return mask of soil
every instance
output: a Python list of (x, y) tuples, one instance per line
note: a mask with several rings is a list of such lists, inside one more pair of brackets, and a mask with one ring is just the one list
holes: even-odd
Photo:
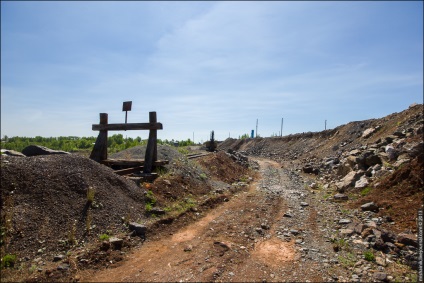
[[(372, 145), (396, 132), (407, 131), (414, 134), (404, 142), (418, 142), (422, 140), (423, 114), (421, 104), (383, 118), (350, 123), (333, 129), (317, 133), (305, 133), (278, 138), (265, 138), (238, 140), (228, 139), (218, 146), (218, 152), (195, 159), (188, 159), (185, 152), (169, 146), (158, 146), (158, 158), (171, 160), (168, 166), (156, 169), (160, 176), (154, 182), (137, 184), (123, 177), (116, 175), (113, 170), (77, 154), (25, 157), (1, 156), (1, 246), (2, 266), (6, 255), (17, 255), (9, 268), (2, 268), (1, 281), (158, 281), (162, 282), (189, 281), (245, 282), (262, 281), (289, 282), (378, 281), (377, 273), (386, 273), (385, 281), (416, 281), (416, 272), (404, 263), (402, 253), (397, 256), (372, 250), (373, 254), (386, 260), (386, 266), (364, 259), (364, 254), (370, 250), (360, 244), (355, 244), (355, 238), (341, 237), (339, 231), (348, 227), (339, 222), (346, 217), (355, 221), (363, 217), (358, 206), (373, 200), (381, 209), (371, 217), (390, 217), (393, 221), (385, 221), (381, 226), (397, 233), (403, 232), (417, 233), (416, 212), (422, 207), (423, 191), (423, 154), (418, 154), (409, 162), (372, 182), (370, 192), (364, 196), (358, 189), (349, 190), (349, 201), (337, 202), (327, 197), (337, 192), (330, 186), (323, 190), (324, 183), (332, 184), (333, 173), (322, 166), (318, 175), (305, 173), (301, 170), (305, 164), (317, 164), (328, 158), (341, 158), (345, 152)], [(113, 155), (112, 158), (142, 158), (144, 147), (135, 147)], [(227, 149), (236, 150), (258, 164), (256, 171), (230, 154), (226, 153)], [(129, 221), (146, 225), (146, 238), (135, 236), (128, 228)], [(365, 138), (361, 134), (370, 127), (379, 128), (371, 137)], [(122, 246), (115, 247), (104, 236), (122, 239)], [(198, 147), (193, 147), (192, 153), (202, 152)], [(404, 253), (410, 254), (415, 251), (411, 248)]]

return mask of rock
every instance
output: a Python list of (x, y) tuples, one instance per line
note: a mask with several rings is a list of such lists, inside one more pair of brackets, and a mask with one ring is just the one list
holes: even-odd
[(70, 266), (69, 264), (62, 264), (58, 266), (57, 269), (58, 270), (64, 271), (69, 270)]
[(400, 158), (392, 165), (396, 168), (397, 168), (406, 163), (410, 162), (410, 159), (406, 158)]
[(27, 156), (50, 155), (53, 154), (71, 154), (68, 152), (57, 150), (53, 150), (43, 146), (34, 145), (30, 145), (28, 146), (22, 150), (22, 153)]
[(320, 174), (319, 173), (319, 169), (317, 168), (313, 168), (312, 165), (308, 164), (306, 165), (302, 168), (302, 169), (304, 173), (312, 173), (316, 175)]
[(361, 234), (361, 237), (364, 239), (368, 237), (368, 236), (373, 234), (372, 232), (372, 228), (367, 228), (363, 230)]
[(373, 166), (377, 164), (382, 164), (382, 160), (381, 159), (378, 155), (374, 154), (372, 154), (366, 157), (365, 158), (365, 164), (368, 166)]
[(348, 200), (348, 196), (344, 194), (338, 193), (337, 194), (333, 196), (334, 200), (339, 201)]
[(363, 138), (367, 138), (371, 136), (375, 131), (375, 128), (369, 128), (365, 130), (362, 135)]
[(385, 153), (387, 154), (388, 160), (393, 161), (391, 160), (396, 160), (398, 153), (392, 145), (387, 145), (385, 148)]
[(167, 213), (162, 209), (154, 207), (155, 208), (152, 208), (149, 212), (152, 214), (159, 215), (163, 215)]
[(341, 177), (343, 177), (347, 175), (348, 173), (352, 171), (352, 168), (348, 162), (344, 162), (344, 163), (339, 164), (337, 168), (337, 175)]
[(147, 227), (141, 224), (135, 222), (131, 222), (130, 221), (129, 226), (130, 231), (135, 231), (136, 235), (141, 237), (144, 238), (147, 231)]
[(348, 154), (352, 156), (356, 156), (360, 155), (361, 151), (362, 150), (356, 149), (352, 150), (348, 153)]
[(61, 254), (59, 255), (54, 256), (53, 262), (55, 262), (63, 260), (65, 257), (65, 256)]
[(360, 189), (367, 187), (369, 184), (367, 177), (365, 176), (366, 175), (362, 176), (359, 180), (355, 182), (355, 188), (359, 188)]
[(340, 182), (336, 183), (336, 186), (339, 192), (343, 192), (348, 188), (352, 186), (360, 177), (362, 174), (362, 172), (350, 171), (346, 176), (342, 178)]
[(351, 223), (351, 220), (349, 219), (340, 219), (338, 223), (341, 224), (347, 224)]
[(357, 224), (354, 228), (355, 233), (360, 234), (363, 232), (366, 227), (361, 223)]
[(378, 212), (379, 210), (378, 206), (373, 202), (369, 202), (369, 203), (364, 204), (361, 206), (361, 210), (363, 211), (367, 211)]
[(407, 153), (411, 159), (417, 156), (423, 152), (424, 152), (424, 142), (422, 141), (418, 142), (420, 143), (412, 143), (405, 146), (406, 151), (407, 149)]
[(393, 232), (384, 230), (382, 230), (381, 233), (381, 237), (384, 242), (388, 242), (393, 243), (396, 241), (396, 236)]
[(385, 267), (387, 265), (386, 262), (385, 258), (379, 257), (381, 256), (376, 256), (375, 259), (376, 263), (381, 266)]
[(294, 235), (295, 235), (295, 236), (299, 234), (299, 231), (294, 229), (291, 229), (289, 232)]
[(405, 136), (405, 134), (399, 131), (397, 131), (393, 133), (393, 136), (395, 136), (399, 138), (404, 138)]
[(25, 157), (27, 156), (19, 152), (14, 150), (2, 149), (1, 150), (1, 154), (3, 155), (19, 157)]
[(294, 216), (289, 212), (285, 212), (287, 213), (284, 213), (283, 217), (287, 217), (290, 218)]
[(344, 236), (350, 236), (354, 234), (354, 230), (350, 229), (340, 229), (340, 234)]
[(193, 250), (193, 246), (192, 245), (188, 245), (184, 247), (184, 251), (187, 252), (189, 252)]
[(376, 272), (373, 274), (373, 278), (378, 281), (385, 281), (387, 278), (387, 274), (384, 272)]
[(268, 224), (264, 223), (262, 223), (261, 226), (261, 228), (265, 230), (269, 230), (270, 228), (270, 226)]
[(417, 238), (415, 235), (411, 234), (402, 233), (397, 236), (397, 242), (405, 245), (409, 245), (411, 246), (418, 247), (418, 243)]
[(368, 228), (376, 228), (377, 226), (376, 222), (369, 220), (367, 222), (366, 220), (365, 227)]
[(121, 249), (123, 245), (123, 239), (122, 239), (115, 237), (111, 237), (109, 240), (109, 242), (114, 250), (121, 250)]
[(386, 252), (390, 251), (386, 248), (388, 248), (388, 246), (381, 238), (376, 235), (375, 241), (374, 246), (373, 244), (374, 249), (382, 251), (388, 251)]
[(309, 206), (309, 204), (305, 202), (301, 202), (300, 205), (303, 207)]

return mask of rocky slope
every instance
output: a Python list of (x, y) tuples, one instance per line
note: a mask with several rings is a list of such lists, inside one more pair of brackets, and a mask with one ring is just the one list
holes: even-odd
[[(322, 206), (336, 202), (342, 206), (340, 218), (336, 218), (338, 223), (338, 237), (347, 243), (380, 252), (378, 259), (380, 267), (384, 272), (388, 262), (401, 262), (416, 270), (418, 265), (417, 236), (417, 218), (418, 210), (423, 209), (424, 189), (423, 171), (424, 167), (423, 118), (423, 105), (419, 104), (399, 113), (395, 113), (383, 118), (350, 123), (327, 131), (292, 135), (280, 138), (265, 138), (238, 140), (227, 139), (217, 147), (222, 150), (237, 150), (247, 155), (266, 157), (278, 162), (285, 168), (294, 172), (304, 174), (309, 180), (305, 185), (322, 197)], [(360, 278), (360, 274), (351, 280), (355, 281)], [(382, 280), (388, 280), (383, 273)], [(353, 265), (351, 270), (355, 270)]]

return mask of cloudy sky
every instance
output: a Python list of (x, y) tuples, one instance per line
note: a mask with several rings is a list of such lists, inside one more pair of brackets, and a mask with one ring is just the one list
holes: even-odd
[[(248, 133), (258, 125), (258, 134), (264, 137), (279, 133), (283, 117), (283, 135), (324, 130), (326, 119), (328, 129), (353, 121), (377, 118), (406, 109), (412, 102), (423, 103), (423, 2), (372, 2), (368, 1), (314, 2), (285, 1), (211, 2), (136, 2), (107, 1), (19, 2), (1, 1), (1, 136), (97, 136), (90, 126), (99, 122), (99, 113), (109, 113), (109, 123), (123, 123), (126, 115), (122, 110), (122, 101), (132, 101), (132, 111), (128, 113), (128, 123), (148, 122), (148, 111), (155, 111), (164, 128), (157, 136), (162, 139), (184, 139), (207, 140), (212, 129), (219, 140)], [(121, 133), (129, 137), (148, 137), (147, 131), (126, 131)]]

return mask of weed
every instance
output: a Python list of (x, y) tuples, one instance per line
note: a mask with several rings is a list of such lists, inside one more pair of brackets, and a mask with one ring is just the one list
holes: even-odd
[(365, 260), (370, 261), (375, 261), (375, 257), (374, 253), (370, 250), (366, 250), (368, 251), (364, 251), (363, 255), (364, 255)]
[(326, 200), (330, 197), (331, 197), (332, 194), (330, 193), (326, 193), (323, 195), (323, 199)]
[(347, 253), (346, 256), (340, 256), (339, 255), (338, 260), (345, 268), (352, 267), (354, 266), (356, 260), (355, 256), (351, 253)]
[(247, 183), (249, 180), (247, 176), (243, 176), (239, 179), (242, 183), (243, 182)]
[(345, 239), (341, 239), (337, 240), (333, 239), (335, 240), (332, 240), (333, 244), (333, 248), (335, 251), (339, 251), (344, 249), (348, 249), (348, 243)]
[(349, 210), (345, 209), (340, 209), (341, 213), (344, 215), (348, 215), (349, 214)]
[(146, 203), (145, 206), (145, 210), (146, 212), (150, 212), (151, 211), (153, 207), (151, 203)]
[(185, 147), (179, 147), (178, 150), (178, 152), (182, 154), (187, 155), (189, 154), (189, 150)]
[(146, 212), (147, 212), (151, 211), (153, 207), (156, 203), (156, 199), (152, 191), (150, 190), (146, 192), (145, 199), (145, 208)]
[(367, 187), (360, 191), (361, 196), (365, 196), (369, 194), (371, 192), (372, 188), (371, 187)]
[(76, 242), (76, 220), (75, 220), (68, 234), (68, 242), (71, 246), (72, 245), (76, 244), (77, 240)]
[(110, 236), (107, 234), (101, 234), (100, 236), (99, 234), (99, 239), (102, 241), (109, 240)]
[(31, 267), (29, 269), (30, 273), (33, 273), (37, 268), (37, 266), (35, 265), (31, 265)]
[(95, 189), (94, 188), (90, 186), (87, 190), (87, 202), (92, 203), (94, 200), (95, 193)]
[(340, 246), (341, 247), (343, 248), (348, 247), (348, 242), (344, 239), (340, 239), (335, 242), (338, 243)]
[(166, 175), (168, 172), (168, 170), (164, 167), (160, 166), (156, 166), (153, 171), (159, 175), (160, 176)]
[(17, 257), (15, 256), (17, 255), (10, 254), (6, 254), (1, 260), (1, 267), (13, 267), (16, 262)]
[(206, 180), (208, 178), (206, 174), (205, 173), (201, 173), (199, 176), (202, 180)]

